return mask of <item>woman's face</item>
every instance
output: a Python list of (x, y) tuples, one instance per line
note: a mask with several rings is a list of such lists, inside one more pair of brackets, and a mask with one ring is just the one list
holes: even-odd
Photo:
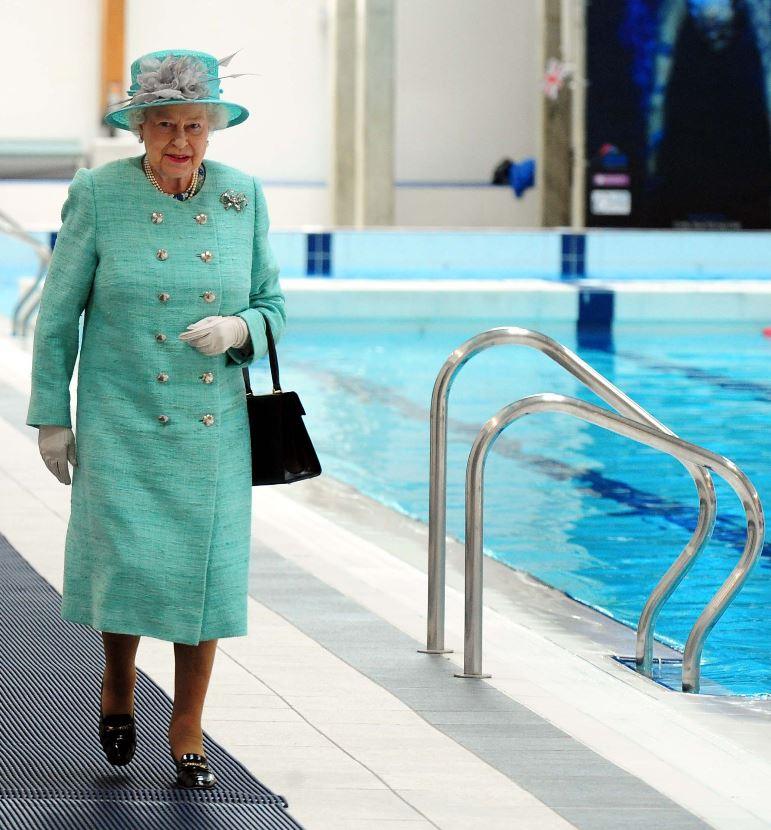
[(192, 174), (199, 166), (204, 156), (209, 132), (207, 111), (205, 105), (190, 103), (147, 108), (145, 122), (139, 126), (140, 135), (144, 141), (148, 159), (156, 175), (166, 179), (181, 179), (189, 181)]

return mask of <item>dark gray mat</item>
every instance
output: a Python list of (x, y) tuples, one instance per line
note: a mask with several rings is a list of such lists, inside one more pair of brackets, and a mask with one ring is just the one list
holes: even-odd
[(173, 701), (139, 668), (135, 696), (137, 747), (133, 760), (122, 768), (110, 765), (98, 741), (99, 693), (104, 657), (100, 632), (60, 618), (60, 594), (27, 563), (0, 533), (0, 827), (10, 829), (134, 830), (137, 826), (179, 829), (302, 830), (302, 826), (286, 812), (287, 800), (264, 785), (205, 732), (204, 748), (219, 785), (208, 792), (175, 787), (175, 770), (166, 735)]

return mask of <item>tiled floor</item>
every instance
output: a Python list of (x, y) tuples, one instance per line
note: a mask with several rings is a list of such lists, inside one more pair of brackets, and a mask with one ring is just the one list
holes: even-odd
[[(343, 486), (319, 480), (289, 487), (255, 489), (249, 636), (220, 640), (203, 727), (275, 791), (287, 796), (292, 814), (310, 830), (395, 830), (399, 828), (582, 829), (720, 827), (753, 830), (771, 826), (771, 800), (766, 793), (771, 767), (771, 723), (767, 710), (668, 692), (610, 660), (608, 643), (627, 638), (627, 629), (601, 626), (589, 613), (514, 573), (486, 564), (485, 669), (494, 675), (487, 682), (454, 678), (463, 660), (460, 652), (438, 657), (417, 653), (425, 635), (424, 539), (417, 528), (373, 505), (352, 504)], [(0, 334), (0, 529), (31, 564), (57, 588), (61, 587), (62, 557), (71, 491), (52, 477), (37, 454), (36, 431), (24, 425), (29, 371), (29, 347)], [(174, 691), (171, 643), (144, 637), (137, 662), (170, 694)], [(462, 643), (462, 598), (457, 548), (450, 547), (448, 563), (448, 644), (457, 649)]]

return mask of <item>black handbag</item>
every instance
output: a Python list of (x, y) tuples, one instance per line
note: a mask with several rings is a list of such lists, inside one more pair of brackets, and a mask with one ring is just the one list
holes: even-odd
[(273, 391), (267, 394), (254, 395), (251, 388), (249, 371), (243, 366), (250, 433), (252, 465), (252, 486), (288, 483), (317, 476), (322, 472), (317, 455), (302, 419), (305, 411), (296, 392), (281, 390), (275, 345), (269, 323), (265, 318), (265, 325)]

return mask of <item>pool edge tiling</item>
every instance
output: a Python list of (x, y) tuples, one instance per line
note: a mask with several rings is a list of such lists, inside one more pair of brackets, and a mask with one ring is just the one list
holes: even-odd
[[(648, 785), (596, 753), (529, 709), (487, 683), (463, 683), (454, 678), (455, 665), (447, 658), (418, 654), (421, 643), (285, 558), (263, 547), (255, 559), (250, 594), (289, 620), (316, 641), (396, 696), (434, 727), (490, 764), (577, 828), (632, 827), (654, 814), (659, 828), (701, 829), (709, 826)], [(586, 813), (587, 789), (594, 794), (592, 814)]]
[(766, 325), (771, 319), (771, 281), (734, 280), (721, 282), (672, 280), (626, 281), (579, 279), (556, 281), (533, 279), (396, 279), (384, 280), (356, 278), (334, 280), (296, 277), (281, 279), (289, 310), (295, 321), (329, 319), (335, 317), (353, 320), (414, 320), (429, 319), (465, 320), (499, 318), (502, 324), (526, 321), (533, 326), (543, 321), (581, 323), (582, 303), (590, 302), (594, 297), (611, 298), (611, 312), (604, 315), (603, 327), (610, 329), (615, 322), (689, 321), (694, 322), (750, 321)]
[[(770, 768), (771, 707), (768, 701), (692, 695), (674, 692), (617, 664), (611, 653), (633, 647), (633, 631), (498, 562), (485, 560), (485, 670), (493, 674), (487, 682), (625, 770), (631, 772), (718, 827), (764, 827), (771, 819), (771, 802), (761, 788)], [(264, 543), (319, 579), (357, 601), (421, 643), (425, 644), (425, 528), (356, 493), (341, 483), (306, 482), (294, 490), (263, 494), (261, 498), (268, 519), (259, 523)], [(447, 646), (456, 650), (446, 658), (462, 669), (462, 619), (463, 547), (448, 540)], [(305, 528), (303, 536), (324, 543), (318, 551), (285, 526), (290, 515)], [(755, 816), (734, 814), (729, 822), (723, 797), (730, 792), (729, 800), (747, 807)], [(665, 656), (673, 653), (657, 643), (657, 653)], [(480, 681), (456, 679), (456, 683), (473, 685)], [(307, 518), (299, 506), (313, 509)]]

